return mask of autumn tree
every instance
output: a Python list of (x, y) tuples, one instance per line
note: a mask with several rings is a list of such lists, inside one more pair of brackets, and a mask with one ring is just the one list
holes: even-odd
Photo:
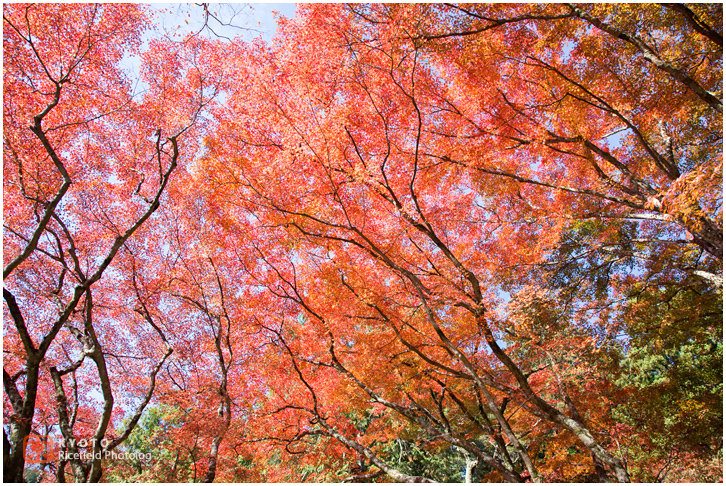
[[(300, 428), (288, 440), (314, 434), (334, 437), (395, 479), (410, 480), (379, 460), (375, 453), (328, 422), (323, 388), (314, 382), (327, 367), (363, 397), (486, 461), (507, 480), (539, 479), (534, 436), (526, 437), (533, 420), (565, 433), (572, 447), (585, 448), (596, 478), (629, 481), (626, 462), (617, 452), (616, 431), (592, 422), (603, 410), (577, 399), (571, 379), (588, 365), (579, 350), (598, 348), (602, 334), (611, 340), (623, 322), (618, 301), (637, 280), (654, 284), (705, 280), (710, 292), (720, 292), (722, 249), (721, 208), (721, 108), (716, 95), (721, 86), (719, 34), (689, 8), (659, 6), (618, 13), (569, 5), (533, 6), (310, 6), (297, 21), (285, 24), (284, 40), (271, 49), (258, 45), (229, 45), (227, 54), (236, 61), (227, 107), (217, 114), (221, 128), (208, 142), (204, 183), (219, 188), (214, 202), (221, 225), (236, 231), (241, 206), (263, 227), (279, 228), (272, 238), (282, 241), (288, 261), (275, 248), (260, 256), (270, 292), (293, 305), (277, 327), (268, 325), (281, 354), (288, 354), (301, 388), (299, 400), (276, 409), (278, 413), (299, 410), (315, 426)], [(452, 427), (451, 410), (455, 408), (501, 447), (498, 459), (475, 445), (473, 432)], [(300, 313), (310, 334), (311, 351), (297, 350), (301, 330), (286, 337), (284, 328), (298, 322)], [(400, 389), (409, 382), (428, 398)], [(397, 344), (371, 349), (370, 340)], [(352, 356), (338, 356), (341, 347), (351, 348)], [(698, 52), (700, 65), (686, 65), (694, 56)], [(482, 407), (472, 413), (477, 393)], [(607, 376), (592, 386), (607, 386)], [(518, 412), (505, 417), (507, 406)]]
[[(70, 463), (75, 480), (168, 479), (199, 481), (434, 481), (458, 479), (496, 482), (717, 480), (722, 454), (722, 10), (720, 5), (434, 4), (319, 5), (299, 6), (295, 20), (281, 20), (275, 41), (208, 40), (195, 33), (179, 41), (155, 40), (143, 57), (144, 94), (135, 94), (119, 66), (124, 48), (138, 50), (147, 12), (139, 6), (9, 6), (5, 7), (5, 395), (11, 454), (5, 456), (7, 478), (22, 480), (22, 439), (33, 432), (60, 429), (72, 453), (78, 438), (108, 439), (103, 451), (163, 449), (146, 468), (132, 461), (113, 463), (104, 477), (100, 461)], [(53, 465), (61, 481), (68, 467), (62, 461)], [(101, 406), (83, 398), (100, 389)], [(150, 437), (133, 434), (138, 423)]]
[[(25, 441), (31, 433), (41, 433), (34, 418), (50, 414), (64, 439), (62, 452), (70, 454), (56, 465), (57, 481), (64, 481), (67, 461), (75, 481), (99, 481), (102, 473), (102, 457), (127, 439), (153, 395), (156, 377), (172, 350), (159, 326), (142, 311), (139, 319), (128, 319), (123, 308), (138, 295), (116, 293), (113, 288), (129, 274), (115, 264), (120, 254), (139, 243), (133, 237), (152, 222), (184, 153), (194, 153), (195, 142), (192, 130), (213, 93), (203, 73), (189, 62), (189, 49), (157, 43), (153, 52), (143, 52), (145, 92), (135, 95), (131, 80), (120, 67), (125, 53), (140, 54), (141, 35), (150, 17), (144, 8), (135, 6), (13, 5), (4, 6), (4, 302), (5, 324), (4, 357), (5, 423), (10, 426), (9, 438), (4, 428), (4, 478), (9, 481), (23, 481)], [(132, 418), (117, 436), (110, 426), (121, 411), (114, 403), (122, 389), (125, 396), (134, 396)], [(88, 401), (94, 390), (103, 397), (100, 409)], [(133, 349), (145, 341), (144, 354)]]

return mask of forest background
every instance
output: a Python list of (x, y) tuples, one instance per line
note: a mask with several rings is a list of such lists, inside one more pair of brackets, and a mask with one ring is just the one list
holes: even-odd
[(298, 5), (293, 19), (280, 16), (274, 39), (230, 34), (241, 9), (204, 4), (188, 8), (185, 30), (171, 33), (157, 9), (133, 4), (8, 4), (3, 6), (3, 442), (4, 481), (268, 481), (534, 482), (611, 481), (721, 481), (723, 458), (722, 4), (542, 4)]

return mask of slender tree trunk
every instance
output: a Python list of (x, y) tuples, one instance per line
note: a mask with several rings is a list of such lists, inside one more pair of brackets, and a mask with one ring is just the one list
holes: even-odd
[(473, 471), (478, 464), (478, 460), (474, 457), (467, 451), (464, 449), (457, 447), (464, 457), (465, 461), (465, 472), (464, 483), (473, 483)]
[(217, 462), (217, 458), (220, 444), (222, 440), (222, 436), (216, 436), (213, 441), (210, 452), (209, 462), (208, 466), (208, 470), (203, 482), (207, 483), (211, 483), (214, 481), (216, 474)]

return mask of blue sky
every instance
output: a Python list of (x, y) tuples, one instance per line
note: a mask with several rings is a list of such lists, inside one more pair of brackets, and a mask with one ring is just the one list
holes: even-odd
[[(232, 38), (241, 36), (244, 40), (248, 41), (260, 36), (268, 43), (276, 31), (275, 12), (289, 18), (294, 16), (296, 8), (295, 3), (252, 3), (248, 4), (234, 3), (232, 4), (209, 4), (209, 11), (215, 13), (218, 19), (226, 25), (211, 19), (209, 24), (216, 34)], [(182, 36), (199, 30), (202, 26), (204, 15), (203, 7), (192, 4), (162, 3), (164, 4), (151, 4), (152, 9), (160, 13), (159, 22), (163, 32), (173, 32)], [(207, 30), (206, 35), (213, 35)]]
[[(291, 18), (295, 15), (296, 7), (294, 3), (233, 3), (229, 4), (210, 4), (209, 9), (219, 21), (210, 18), (209, 25), (214, 33), (208, 29), (199, 33), (211, 39), (216, 35), (232, 39), (240, 36), (244, 41), (250, 41), (258, 37), (269, 43), (274, 35), (277, 27), (276, 16), (280, 15)], [(193, 4), (169, 3), (156, 3), (149, 6), (157, 15), (157, 29), (149, 29), (144, 36), (144, 43), (152, 38), (165, 35), (175, 39), (181, 39), (190, 34), (199, 32), (203, 25), (204, 15), (203, 7)], [(122, 62), (122, 66), (132, 73), (138, 73), (141, 62), (138, 56), (128, 56)], [(136, 89), (144, 89), (141, 85)]]

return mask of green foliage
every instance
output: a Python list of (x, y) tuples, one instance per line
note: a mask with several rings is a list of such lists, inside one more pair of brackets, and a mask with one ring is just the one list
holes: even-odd
[[(423, 476), (438, 482), (463, 482), (466, 461), (464, 455), (458, 450), (448, 445), (440, 446), (399, 439), (386, 444), (382, 455), (389, 464), (404, 473), (414, 476)], [(478, 479), (475, 473), (474, 480)]]
[(42, 482), (44, 476), (44, 472), (40, 468), (35, 465), (31, 465), (25, 469), (23, 477), (25, 482), (30, 483), (38, 483)]
[(379, 419), (383, 416), (374, 412), (372, 408), (364, 412), (363, 416), (355, 412), (345, 413), (345, 417), (351, 421), (358, 431), (365, 433), (374, 420)]
[(130, 436), (119, 449), (119, 453), (124, 454), (122, 458), (109, 461), (104, 480), (112, 482), (134, 482), (167, 481), (189, 482), (194, 480), (192, 459), (188, 451), (183, 450), (174, 443), (174, 433), (182, 427), (179, 410), (173, 407), (165, 405), (160, 405), (146, 410), (142, 418)]
[[(596, 299), (602, 299), (608, 295), (612, 277), (616, 273), (630, 268), (632, 264), (614, 255), (622, 256), (626, 252), (633, 252), (633, 245), (630, 241), (637, 236), (637, 226), (631, 222), (624, 222), (617, 227), (615, 232), (600, 220), (594, 219), (576, 220), (568, 230), (564, 232), (557, 247), (549, 257), (550, 283), (552, 288), (561, 289), (570, 294), (575, 295), (582, 292)], [(605, 237), (607, 229), (612, 234)], [(612, 241), (616, 245), (608, 245)]]
[[(645, 433), (649, 443), (638, 443), (630, 450), (644, 461), (663, 459), (676, 451), (706, 458), (722, 448), (723, 406), (723, 356), (722, 293), (701, 289), (696, 284), (689, 286), (644, 288), (630, 300), (627, 310), (625, 331), (630, 338), (629, 347), (621, 362), (621, 373), (616, 383), (628, 392), (626, 401), (613, 411), (616, 419)], [(640, 477), (646, 482), (653, 477)]]

